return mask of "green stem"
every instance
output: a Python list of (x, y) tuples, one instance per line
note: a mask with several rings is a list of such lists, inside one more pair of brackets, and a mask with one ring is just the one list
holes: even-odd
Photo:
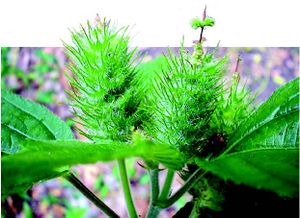
[(200, 179), (206, 172), (207, 171), (203, 172), (202, 169), (199, 169), (194, 172), (180, 189), (172, 196), (168, 199), (166, 200), (162, 200), (158, 199), (155, 206), (159, 207), (160, 208), (168, 208), (187, 192), (189, 189), (193, 187), (195, 183), (197, 183)]
[(159, 192), (159, 172), (158, 168), (154, 169), (149, 171), (151, 182), (151, 197), (150, 201), (149, 206), (147, 217), (148, 218), (156, 218), (160, 211), (161, 210), (154, 205), (158, 198)]
[(163, 188), (162, 187), (162, 191), (159, 197), (159, 200), (164, 200), (168, 198), (170, 191), (170, 187), (171, 187), (174, 176), (174, 170), (169, 169), (166, 176)]
[(158, 197), (159, 193), (159, 179), (158, 175), (159, 173), (158, 169), (155, 169), (150, 171), (151, 183), (151, 189), (152, 197), (152, 201), (156, 201)]
[(148, 211), (147, 218), (157, 218), (159, 213), (161, 209), (156, 206), (155, 206), (152, 204), (151, 203)]
[(164, 200), (168, 197), (170, 189), (174, 175), (174, 171), (172, 170), (168, 170), (163, 188), (161, 193), (158, 197), (159, 191), (159, 184), (158, 169), (157, 169), (150, 171), (151, 183), (152, 197), (150, 202), (150, 206), (148, 211), (147, 218), (156, 218), (161, 210), (162, 209), (156, 206), (156, 202), (158, 199), (163, 200)]
[(125, 160), (123, 159), (119, 159), (118, 162), (119, 169), (122, 185), (125, 198), (126, 203), (127, 205), (128, 211), (130, 218), (136, 218), (138, 217), (137, 214), (132, 197), (128, 178), (126, 169)]
[(74, 186), (85, 196), (92, 202), (109, 217), (115, 217), (115, 218), (119, 217), (116, 213), (103, 202), (84, 185), (75, 175), (70, 172), (63, 177), (65, 178)]

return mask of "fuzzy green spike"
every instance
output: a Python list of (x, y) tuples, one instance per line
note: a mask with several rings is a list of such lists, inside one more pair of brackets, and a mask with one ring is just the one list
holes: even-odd
[(216, 132), (222, 132), (223, 135), (228, 135), (232, 134), (245, 119), (249, 117), (249, 115), (255, 110), (255, 106), (256, 105), (252, 104), (256, 97), (255, 95), (250, 95), (250, 90), (245, 87), (245, 84), (241, 85), (239, 72), (235, 72), (232, 76), (231, 83), (230, 87), (226, 93), (224, 93), (225, 95), (220, 96), (219, 102), (220, 102), (214, 113), (212, 118), (211, 127), (216, 129)]
[(130, 51), (128, 46), (129, 40), (127, 33), (127, 28), (122, 28), (118, 29), (113, 26), (110, 21), (104, 20), (95, 27), (93, 27), (88, 23), (86, 28), (82, 26), (80, 31), (72, 33), (72, 37), (75, 47), (66, 45), (69, 57), (72, 61), (69, 68), (75, 76), (69, 80), (74, 92), (71, 95), (72, 102), (71, 104), (75, 110), (75, 114), (81, 118), (81, 122), (87, 131), (86, 136), (93, 140), (106, 139), (125, 141), (130, 137), (132, 127), (135, 126), (136, 118), (135, 113), (137, 109), (137, 103), (134, 98), (134, 93), (130, 88), (130, 84), (134, 75), (136, 70), (133, 64), (133, 57), (135, 50)]
[(180, 149), (188, 158), (195, 155), (201, 151), (201, 146), (206, 144), (211, 133), (209, 129), (210, 116), (217, 106), (217, 100), (222, 91), (222, 80), (224, 73), (224, 66), (227, 59), (216, 59), (212, 58), (211, 54), (202, 54), (201, 61), (197, 65), (191, 64), (194, 60), (192, 56), (188, 55), (182, 47), (178, 57), (169, 52), (169, 56), (165, 56), (166, 66), (160, 73), (157, 73), (152, 85), (154, 91), (148, 95), (149, 101), (144, 106), (146, 111), (153, 111), (149, 121), (145, 126), (148, 133), (158, 141), (162, 143), (168, 143)]

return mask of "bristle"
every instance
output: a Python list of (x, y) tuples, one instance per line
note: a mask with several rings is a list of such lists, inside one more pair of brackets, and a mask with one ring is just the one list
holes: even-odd
[(69, 80), (73, 91), (70, 96), (71, 100), (70, 105), (78, 109), (77, 115), (81, 120), (85, 127), (84, 134), (90, 138), (110, 139), (123, 141), (130, 137), (131, 132), (130, 129), (136, 121), (135, 110), (136, 112), (138, 104), (132, 97), (132, 92), (130, 89), (130, 83), (135, 73), (135, 67), (132, 60), (136, 50), (129, 51), (128, 45), (129, 43), (129, 38), (127, 34), (127, 28), (116, 28), (110, 22), (105, 20), (101, 25), (94, 27), (87, 23), (87, 27), (82, 26), (79, 31), (73, 31), (72, 36), (74, 46), (66, 45), (68, 55), (71, 61), (68, 69), (75, 75)]

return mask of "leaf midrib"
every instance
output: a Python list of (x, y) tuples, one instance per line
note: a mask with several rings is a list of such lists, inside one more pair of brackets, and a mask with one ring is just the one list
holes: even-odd
[(217, 161), (228, 158), (228, 157), (232, 157), (237, 156), (241, 154), (253, 153), (257, 152), (266, 151), (298, 151), (299, 153), (299, 149), (300, 148), (292, 146), (294, 147), (279, 148), (273, 147), (267, 147), (262, 148), (262, 147), (256, 149), (252, 149), (246, 150), (230, 153), (225, 155), (225, 154), (216, 158), (210, 161), (212, 162)]
[(25, 138), (33, 139), (33, 138), (25, 133), (14, 127), (8, 124), (3, 124), (2, 122), (2, 126), (3, 125), (15, 132), (21, 135), (27, 137)]
[(266, 125), (270, 122), (281, 118), (281, 119), (286, 116), (296, 112), (298, 108), (294, 108), (291, 110), (284, 113), (280, 113), (277, 117), (276, 115), (279, 109), (279, 107), (277, 107), (277, 112), (270, 118), (266, 121), (262, 121), (259, 126), (251, 131), (247, 132), (247, 133), (237, 140), (225, 151), (220, 155), (220, 157), (225, 155), (231, 150), (240, 142), (253, 133)]

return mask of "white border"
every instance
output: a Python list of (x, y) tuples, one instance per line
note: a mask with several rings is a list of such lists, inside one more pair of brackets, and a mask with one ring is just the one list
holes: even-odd
[(198, 33), (189, 27), (189, 20), (196, 16), (201, 16), (204, 6), (207, 5), (208, 14), (216, 19), (216, 26), (206, 30), (205, 35), (208, 40), (206, 46), (215, 46), (220, 40), (221, 46), (242, 47), (281, 47), (300, 46), (300, 29), (298, 23), (300, 19), (298, 1), (294, 0), (221, 0), (188, 0), (184, 1), (166, 0), (130, 0), (126, 1), (118, 0), (105, 1), (101, 0), (87, 0), (83, 1), (61, 0), (44, 1), (38, 0), (9, 0), (0, 2), (0, 46), (23, 47), (33, 46), (40, 47), (57, 47), (62, 46), (61, 39), (69, 42), (69, 35), (68, 28), (76, 28), (87, 20), (93, 20), (97, 13), (116, 21), (121, 25), (130, 25), (134, 36), (132, 45), (141, 47), (154, 46), (179, 46), (182, 36), (185, 35), (185, 46), (192, 46), (192, 41), (198, 37)]

